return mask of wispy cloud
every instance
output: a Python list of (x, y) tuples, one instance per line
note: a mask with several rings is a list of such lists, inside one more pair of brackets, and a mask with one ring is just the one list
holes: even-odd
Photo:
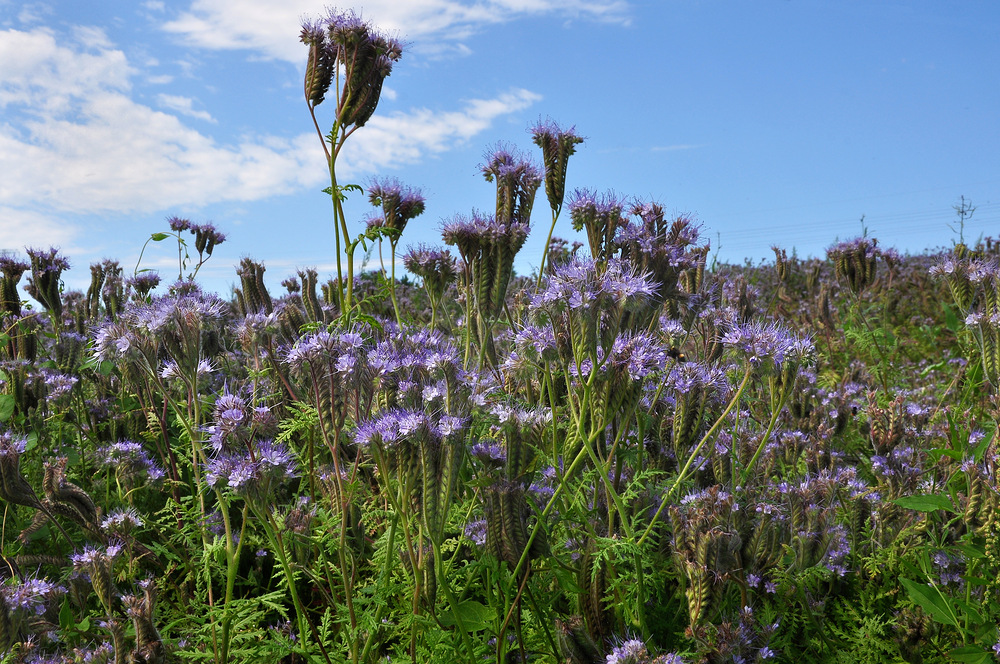
[(4, 219), (0, 226), (0, 251), (12, 251), (19, 254), (24, 247), (42, 247), (55, 246), (73, 252), (74, 244), (79, 239), (79, 231), (74, 225), (68, 224), (58, 218), (35, 211), (0, 205), (0, 218)]
[[(162, 94), (156, 98), (166, 112), (140, 103), (131, 97), (131, 79), (138, 74), (121, 51), (110, 45), (98, 30), (75, 30), (76, 37), (55, 35), (46, 29), (27, 31), (8, 30), (0, 33), (0, 108), (6, 112), (0, 133), (0, 205), (48, 213), (152, 212), (179, 206), (196, 207), (218, 202), (252, 201), (316, 186), (326, 172), (314, 134), (306, 133), (287, 139), (265, 134), (244, 136), (239, 142), (223, 144), (208, 133), (185, 124), (184, 116), (212, 120), (208, 111), (194, 110), (191, 98)], [(490, 99), (469, 100), (458, 110), (435, 111), (419, 109), (375, 117), (349, 142), (342, 159), (345, 173), (364, 175), (382, 167), (417, 162), (426, 155), (443, 152), (488, 128), (498, 117), (522, 110), (541, 98), (528, 90), (514, 90)]]
[(498, 117), (524, 110), (541, 99), (540, 95), (524, 89), (516, 89), (493, 99), (477, 99), (466, 102), (463, 110), (443, 112), (422, 109), (393, 113), (386, 116), (375, 116), (366, 124), (363, 132), (358, 132), (344, 148), (345, 170), (349, 173), (365, 173), (406, 163), (414, 163), (427, 154), (440, 153), (471, 138), (487, 129)]
[(164, 94), (158, 94), (157, 99), (158, 103), (164, 108), (175, 111), (180, 114), (213, 123), (218, 122), (206, 111), (200, 111), (194, 110), (193, 106), (194, 100), (190, 98), (181, 96)]
[[(409, 40), (431, 39), (439, 45), (466, 40), (488, 25), (506, 22), (522, 17), (533, 17), (545, 14), (627, 24), (629, 20), (628, 4), (623, 0), (371, 0), (364, 5), (364, 17), (373, 19), (380, 28), (400, 35)], [(304, 58), (302, 45), (286, 37), (290, 34), (297, 34), (302, 17), (317, 15), (317, 4), (312, 0), (292, 0), (276, 3), (271, 0), (244, 0), (236, 11), (230, 0), (194, 0), (188, 10), (164, 24), (164, 29), (182, 36), (190, 44), (209, 49), (248, 49), (261, 52), (267, 56), (299, 64)]]

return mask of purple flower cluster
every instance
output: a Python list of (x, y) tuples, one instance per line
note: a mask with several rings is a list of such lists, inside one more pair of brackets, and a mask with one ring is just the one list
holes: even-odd
[(293, 453), (283, 444), (270, 440), (256, 441), (246, 450), (220, 454), (206, 464), (205, 477), (208, 485), (217, 488), (228, 488), (238, 495), (250, 498), (258, 498), (267, 497), (281, 481), (297, 477), (297, 464)]
[(0, 586), (0, 591), (10, 611), (16, 611), (28, 617), (42, 616), (60, 598), (67, 592), (66, 587), (42, 578), (29, 576), (22, 578), (15, 578)]
[(370, 203), (374, 206), (381, 207), (382, 215), (375, 223), (369, 223), (369, 227), (376, 227), (391, 230), (390, 240), (393, 245), (398, 241), (399, 235), (405, 228), (408, 222), (423, 213), (425, 206), (425, 200), (420, 191), (404, 185), (396, 179), (392, 178), (374, 179), (369, 185), (368, 191)]
[(384, 412), (371, 419), (360, 424), (355, 431), (355, 442), (365, 448), (373, 446), (388, 450), (404, 444), (411, 444), (421, 440), (447, 441), (462, 436), (468, 423), (466, 419), (448, 415), (431, 415), (421, 410), (395, 408)]
[(543, 290), (532, 297), (530, 306), (534, 310), (559, 311), (565, 307), (584, 316), (595, 316), (608, 309), (614, 310), (638, 308), (649, 302), (658, 288), (650, 274), (642, 272), (633, 264), (627, 261), (613, 259), (602, 265), (591, 259), (575, 259), (556, 269)]
[(214, 406), (214, 423), (206, 428), (210, 436), (209, 440), (216, 452), (243, 447), (256, 437), (268, 438), (277, 433), (277, 420), (268, 406), (258, 406), (252, 407), (241, 397), (230, 392), (228, 385), (217, 399)]
[(318, 20), (303, 22), (300, 40), (310, 48), (304, 83), (305, 97), (311, 109), (323, 102), (336, 72), (343, 67), (345, 73), (337, 78), (343, 81), (343, 87), (338, 92), (337, 122), (344, 131), (351, 126), (362, 127), (374, 112), (379, 100), (384, 80), (391, 72), (393, 65), (402, 56), (402, 46), (398, 41), (379, 32), (352, 11), (342, 12), (331, 9), (326, 16)]
[(119, 477), (129, 480), (133, 485), (143, 481), (154, 482), (165, 477), (165, 472), (151, 456), (140, 443), (124, 440), (101, 448), (97, 450), (96, 455), (97, 462), (107, 468), (114, 470)]
[(732, 348), (740, 359), (744, 360), (754, 367), (779, 371), (786, 362), (798, 366), (804, 364), (812, 357), (813, 345), (810, 339), (793, 334), (778, 323), (753, 320), (745, 323), (737, 323), (721, 337), (722, 343)]

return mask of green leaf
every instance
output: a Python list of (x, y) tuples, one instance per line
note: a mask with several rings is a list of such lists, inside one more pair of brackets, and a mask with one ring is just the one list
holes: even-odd
[(475, 600), (466, 600), (458, 604), (456, 609), (443, 614), (439, 619), (443, 626), (457, 625), (456, 612), (464, 627), (467, 631), (477, 631), (485, 629), (491, 625), (496, 619), (496, 611)]
[(960, 599), (956, 598), (953, 601), (956, 606), (968, 614), (974, 623), (980, 623), (984, 622), (984, 618), (978, 609), (970, 603)]
[(62, 604), (59, 614), (59, 619), (60, 627), (64, 630), (71, 629), (75, 622), (72, 608), (67, 598)]
[(922, 512), (932, 512), (940, 509), (952, 512), (957, 512), (950, 497), (943, 494), (926, 494), (924, 495), (904, 496), (891, 501), (897, 505), (904, 508)]
[(162, 232), (158, 232), (151, 235), (151, 240), (158, 242), (168, 238), (170, 234)]
[(983, 664), (992, 660), (992, 653), (986, 650), (981, 646), (973, 645), (954, 648), (948, 654), (955, 660), (961, 662), (967, 662), (975, 664)]
[(85, 617), (78, 625), (78, 629), (82, 632), (87, 632), (90, 628), (90, 617)]
[(961, 326), (959, 319), (954, 308), (946, 303), (942, 303), (942, 308), (944, 312), (945, 324), (948, 329), (953, 332), (958, 332)]
[(14, 396), (7, 394), (2, 394), (0, 397), (0, 422), (5, 422), (10, 419), (14, 412), (16, 404)]
[(937, 622), (959, 628), (955, 615), (955, 608), (940, 592), (928, 585), (916, 582), (901, 576), (900, 581), (906, 589), (912, 601), (926, 611)]

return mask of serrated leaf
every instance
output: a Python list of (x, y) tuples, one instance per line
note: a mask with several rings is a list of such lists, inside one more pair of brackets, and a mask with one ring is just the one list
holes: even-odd
[(907, 591), (912, 601), (926, 611), (937, 622), (958, 628), (959, 626), (955, 617), (956, 613), (952, 604), (939, 592), (929, 585), (916, 582), (901, 576), (900, 581)]
[(930, 512), (938, 510), (944, 510), (952, 512), (957, 512), (950, 497), (943, 494), (925, 494), (921, 495), (906, 496), (895, 499), (892, 502), (897, 505), (904, 508), (922, 512)]

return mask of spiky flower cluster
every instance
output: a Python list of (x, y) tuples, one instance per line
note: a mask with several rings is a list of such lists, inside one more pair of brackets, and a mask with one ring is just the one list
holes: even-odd
[(846, 280), (852, 292), (858, 294), (864, 291), (875, 281), (878, 259), (882, 256), (882, 252), (877, 248), (877, 240), (865, 237), (860, 237), (852, 240), (839, 243), (832, 246), (827, 250), (827, 256), (834, 264), (837, 277)]
[(619, 229), (625, 222), (624, 212), (625, 202), (612, 192), (602, 196), (591, 190), (576, 189), (568, 205), (573, 227), (577, 231), (586, 230), (591, 255), (595, 261), (606, 261), (615, 251), (614, 242)]
[(310, 48), (304, 82), (305, 98), (312, 109), (323, 102), (335, 75), (342, 71), (343, 87), (338, 91), (336, 117), (340, 127), (363, 126), (373, 114), (379, 101), (384, 79), (390, 75), (393, 65), (402, 56), (402, 45), (398, 41), (379, 32), (352, 11), (343, 12), (332, 10), (324, 18), (303, 22), (300, 40)]
[(373, 225), (390, 231), (390, 240), (394, 245), (409, 221), (423, 213), (425, 206), (425, 200), (420, 191), (404, 185), (398, 180), (394, 178), (375, 178), (368, 187), (368, 198), (372, 205), (381, 208), (382, 216), (369, 223), (370, 228)]
[(284, 480), (298, 477), (297, 464), (294, 453), (289, 450), (286, 445), (271, 440), (255, 441), (243, 450), (220, 454), (206, 464), (205, 477), (209, 486), (229, 489), (238, 495), (254, 499), (265, 498)]
[(558, 215), (562, 207), (565, 193), (566, 170), (569, 158), (576, 151), (576, 146), (585, 140), (575, 132), (575, 126), (565, 130), (549, 119), (537, 123), (529, 128), (533, 141), (542, 151), (545, 176), (545, 189), (547, 198), (554, 215)]
[(45, 307), (54, 317), (57, 321), (61, 319), (63, 305), (60, 290), (62, 272), (70, 268), (69, 260), (58, 254), (58, 249), (51, 247), (48, 251), (29, 248), (25, 250), (30, 257), (31, 269), (31, 275), (26, 289), (28, 293)]

